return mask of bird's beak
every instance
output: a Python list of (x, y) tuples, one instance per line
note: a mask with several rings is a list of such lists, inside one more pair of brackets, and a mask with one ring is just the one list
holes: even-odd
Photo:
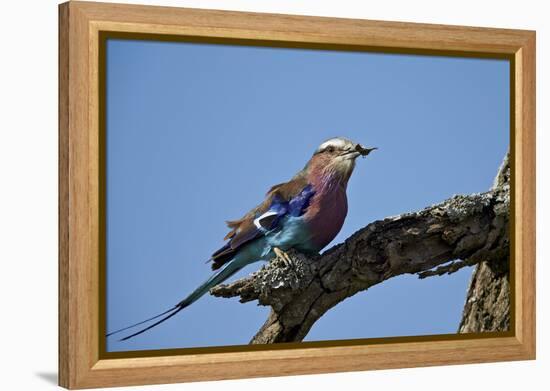
[(366, 147), (364, 147), (360, 144), (357, 144), (355, 148), (356, 151), (362, 156), (366, 156), (370, 154), (373, 150), (377, 150), (379, 148), (374, 147), (370, 148)]

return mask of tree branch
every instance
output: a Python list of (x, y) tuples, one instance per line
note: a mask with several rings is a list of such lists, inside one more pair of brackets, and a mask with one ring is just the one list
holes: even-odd
[[(490, 331), (508, 331), (510, 326), (510, 284), (509, 279), (510, 261), (509, 252), (500, 258), (483, 261), (477, 265), (470, 282), (462, 317), (458, 330), (459, 333), (470, 333)], [(508, 154), (500, 168), (492, 189), (497, 190), (504, 187), (509, 189), (510, 183), (510, 167)]]
[(509, 177), (485, 193), (455, 196), (441, 203), (413, 213), (408, 213), (373, 222), (355, 233), (343, 243), (335, 246), (319, 256), (309, 257), (294, 251), (289, 252), (294, 264), (289, 268), (282, 260), (276, 258), (251, 275), (227, 285), (222, 285), (212, 288), (211, 294), (221, 297), (240, 297), (241, 302), (256, 300), (262, 305), (271, 306), (272, 310), (266, 322), (252, 339), (251, 343), (268, 343), (301, 341), (307, 334), (314, 323), (325, 313), (344, 299), (393, 277), (407, 273), (418, 274), (421, 278), (453, 272), (464, 266), (506, 258), (509, 251), (508, 231), (509, 193)]

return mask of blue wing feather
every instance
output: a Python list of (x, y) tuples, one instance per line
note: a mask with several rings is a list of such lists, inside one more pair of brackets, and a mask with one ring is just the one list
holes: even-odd
[(311, 199), (315, 192), (312, 185), (308, 184), (298, 195), (290, 200), (288, 209), (291, 216), (297, 217), (302, 215), (307, 209), (310, 203)]
[(214, 260), (213, 268), (217, 269), (232, 258), (241, 246), (280, 228), (279, 226), (284, 217), (288, 215), (298, 217), (305, 213), (315, 192), (311, 185), (307, 184), (298, 194), (288, 200), (286, 200), (277, 193), (273, 195), (269, 208), (265, 212), (260, 214), (259, 212), (252, 216), (253, 224), (247, 224), (247, 228), (242, 231), (237, 230), (237, 234), (231, 238), (225, 245), (213, 254), (211, 259)]

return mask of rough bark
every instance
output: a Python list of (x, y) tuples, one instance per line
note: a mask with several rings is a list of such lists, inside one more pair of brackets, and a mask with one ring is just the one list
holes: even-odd
[[(479, 264), (492, 265), (508, 258), (509, 249), (508, 230), (509, 200), (509, 175), (486, 192), (467, 195), (457, 195), (441, 203), (413, 213), (408, 213), (373, 222), (355, 233), (343, 243), (335, 246), (318, 256), (309, 257), (294, 251), (288, 252), (294, 263), (290, 266), (277, 257), (252, 275), (226, 285), (221, 285), (210, 290), (213, 295), (223, 297), (240, 297), (241, 302), (256, 300), (262, 305), (271, 306), (272, 310), (266, 322), (252, 339), (251, 343), (269, 343), (301, 341), (321, 316), (344, 299), (393, 277), (407, 273), (416, 274), (421, 278), (452, 273), (465, 266)], [(482, 305), (489, 310), (490, 302), (488, 297)], [(475, 286), (485, 283), (480, 278)], [(472, 307), (472, 314), (478, 310)]]
[[(508, 256), (482, 262), (477, 265), (472, 277), (468, 290), (462, 318), (458, 331), (462, 333), (493, 331), (508, 331), (510, 326), (510, 295), (509, 272), (510, 260)], [(510, 169), (508, 155), (503, 163), (495, 180), (494, 189), (509, 187), (510, 177)]]

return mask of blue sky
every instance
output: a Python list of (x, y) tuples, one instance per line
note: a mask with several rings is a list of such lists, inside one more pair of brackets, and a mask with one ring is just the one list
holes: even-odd
[[(509, 62), (502, 60), (383, 54), (127, 40), (107, 40), (107, 330), (112, 330), (136, 322), (171, 307), (212, 274), (205, 262), (222, 244), (226, 233), (225, 220), (238, 218), (260, 202), (269, 186), (289, 179), (307, 162), (317, 145), (336, 134), (380, 149), (365, 159), (360, 159), (348, 188), (349, 213), (343, 228), (329, 248), (368, 223), (381, 218), (423, 208), (457, 194), (487, 191), (509, 144)], [(458, 325), (472, 268), (466, 268), (452, 275), (421, 280), (411, 275), (391, 279), (340, 303), (314, 325), (306, 341), (454, 333)], [(206, 296), (173, 318), (146, 333), (124, 343), (108, 338), (107, 351), (116, 351), (246, 344), (266, 319), (270, 309), (236, 300)], [(239, 272), (238, 278), (262, 267), (259, 262)]]

